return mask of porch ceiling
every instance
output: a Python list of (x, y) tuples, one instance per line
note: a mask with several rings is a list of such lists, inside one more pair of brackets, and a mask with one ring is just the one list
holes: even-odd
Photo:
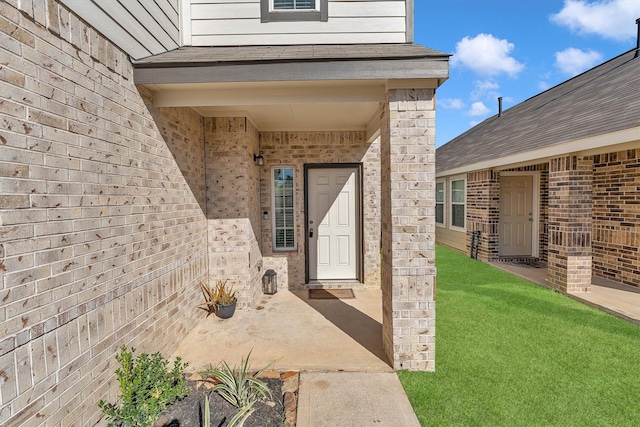
[[(362, 81), (279, 82), (166, 84), (162, 85), (147, 85), (154, 93), (154, 104), (159, 107), (191, 107), (204, 117), (239, 116), (248, 116), (260, 130), (366, 130), (377, 117), (380, 102), (384, 101), (388, 82), (383, 80)], [(412, 82), (416, 85), (425, 85), (425, 82)]]

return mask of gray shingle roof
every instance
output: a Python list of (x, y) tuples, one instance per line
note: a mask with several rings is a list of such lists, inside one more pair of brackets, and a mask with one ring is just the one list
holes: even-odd
[(447, 58), (451, 55), (416, 44), (359, 44), (355, 45), (297, 45), (275, 46), (246, 46), (224, 47), (196, 47), (188, 46), (138, 60), (134, 62), (136, 68), (167, 66), (196, 66), (220, 63), (282, 62), (291, 62), (321, 60), (351, 60), (394, 59), (443, 58)]
[(553, 146), (559, 144), (640, 126), (640, 58), (634, 58), (635, 48), (569, 80), (504, 111), (500, 117), (494, 115), (436, 150), (436, 168), (438, 173), (484, 161)]

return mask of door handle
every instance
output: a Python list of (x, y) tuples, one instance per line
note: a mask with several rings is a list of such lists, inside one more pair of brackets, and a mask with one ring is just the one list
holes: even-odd
[(309, 237), (312, 238), (313, 236), (313, 228), (310, 228), (309, 231)]

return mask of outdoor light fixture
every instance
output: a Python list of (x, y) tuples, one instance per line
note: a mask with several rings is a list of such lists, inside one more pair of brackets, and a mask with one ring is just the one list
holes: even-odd
[(262, 155), (262, 154), (257, 155), (257, 157), (254, 153), (253, 158), (255, 163), (259, 166), (264, 166), (264, 158)]

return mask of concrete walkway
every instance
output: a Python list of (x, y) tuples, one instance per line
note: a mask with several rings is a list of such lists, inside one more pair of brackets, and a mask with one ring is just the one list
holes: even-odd
[(225, 360), (231, 365), (237, 364), (251, 351), (251, 367), (257, 370), (275, 360), (274, 370), (300, 371), (298, 403), (298, 427), (352, 426), (417, 427), (419, 423), (397, 376), (388, 363), (382, 347), (382, 296), (380, 290), (355, 290), (355, 299), (309, 300), (306, 292), (281, 291), (272, 296), (264, 295), (253, 310), (238, 310), (231, 319), (222, 320), (212, 316), (203, 319), (186, 337), (174, 354), (189, 363), (189, 371)]
[(395, 372), (301, 372), (300, 380), (297, 427), (354, 427), (377, 426), (400, 427), (419, 427), (420, 425)]
[[(592, 287), (590, 292), (573, 292), (566, 294), (570, 297), (591, 306), (636, 324), (640, 324), (640, 289), (610, 280), (593, 276), (592, 279)], [(547, 287), (547, 270), (546, 266), (538, 268), (524, 267), (501, 262), (490, 263), (499, 268), (537, 284)]]

